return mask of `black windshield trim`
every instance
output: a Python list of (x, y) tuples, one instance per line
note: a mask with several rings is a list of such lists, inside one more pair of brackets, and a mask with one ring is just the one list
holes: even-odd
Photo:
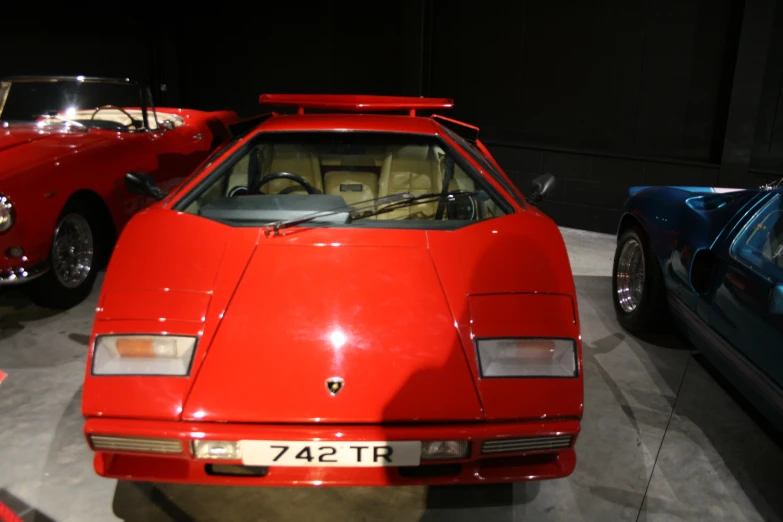
[[(358, 219), (346, 224), (340, 223), (331, 223), (320, 221), (309, 221), (291, 228), (281, 230), (281, 236), (297, 228), (307, 228), (320, 229), (324, 228), (337, 229), (345, 229), (368, 228), (380, 230), (399, 230), (452, 231), (506, 217), (505, 215), (484, 218), (480, 221), (470, 220), (444, 220), (440, 221), (430, 220), (376, 220)], [(247, 222), (236, 220), (225, 220), (204, 218), (234, 228), (256, 228), (263, 229), (272, 225), (274, 221), (262, 222)]]

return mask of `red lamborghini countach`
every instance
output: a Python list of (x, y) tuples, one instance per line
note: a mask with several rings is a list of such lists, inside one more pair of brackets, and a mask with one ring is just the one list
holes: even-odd
[(477, 138), (478, 128), (440, 116), (421, 116), (420, 112), (453, 107), (448, 99), (329, 95), (262, 95), (264, 105), (299, 107), (296, 114), (271, 113), (243, 121), (244, 130), (205, 162), (185, 183), (168, 195), (145, 174), (131, 173), (125, 178), (128, 189), (160, 200), (135, 216), (122, 233), (106, 273), (92, 334), (83, 394), (84, 429), (98, 475), (144, 481), (287, 486), (493, 483), (566, 477), (576, 468), (575, 445), (583, 409), (581, 339), (574, 282), (560, 229), (535, 206), (555, 185), (551, 175), (538, 178), (529, 197), (524, 197)]

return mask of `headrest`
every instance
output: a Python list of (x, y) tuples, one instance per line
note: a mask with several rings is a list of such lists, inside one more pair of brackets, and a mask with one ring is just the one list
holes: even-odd
[(427, 161), (429, 156), (430, 146), (426, 145), (406, 145), (392, 150), (391, 152), (393, 160), (408, 160)]
[(273, 147), (273, 155), (276, 157), (301, 158), (309, 158), (311, 155), (311, 151), (306, 147), (300, 145), (290, 144), (275, 144)]

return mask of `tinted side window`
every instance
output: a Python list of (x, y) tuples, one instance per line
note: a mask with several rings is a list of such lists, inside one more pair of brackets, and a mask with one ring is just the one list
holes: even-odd
[(481, 167), (487, 173), (505, 189), (508, 194), (524, 208), (526, 207), (525, 201), (519, 197), (513, 187), (507, 181), (495, 168), (487, 158), (474, 146), (456, 133), (441, 124), (440, 127), (449, 137), (460, 145)]
[(783, 281), (783, 197), (776, 195), (750, 220), (734, 242), (732, 249), (733, 255), (757, 271), (776, 281)]

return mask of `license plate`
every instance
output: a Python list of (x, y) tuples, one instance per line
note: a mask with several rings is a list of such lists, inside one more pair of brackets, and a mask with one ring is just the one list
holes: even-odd
[(421, 441), (355, 441), (271, 441), (241, 440), (239, 444), (244, 465), (258, 466), (363, 467), (414, 466), (420, 465)]

